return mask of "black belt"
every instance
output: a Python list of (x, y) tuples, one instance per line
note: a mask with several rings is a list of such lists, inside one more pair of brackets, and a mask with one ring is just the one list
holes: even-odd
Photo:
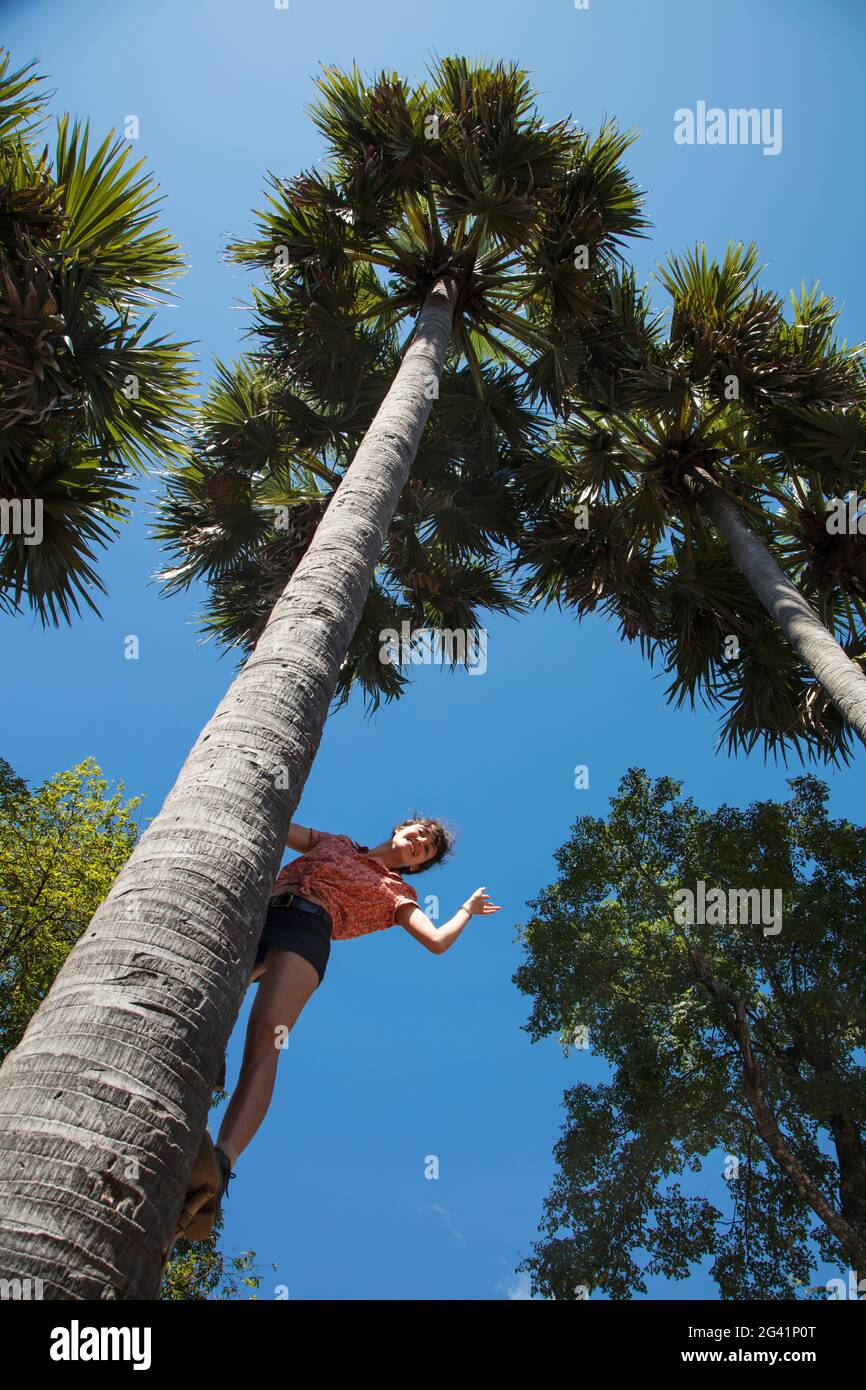
[(305, 899), (293, 892), (286, 891), (272, 897), (269, 905), (281, 908), (295, 907), (301, 910), (325, 917), (330, 920), (329, 915), (324, 908)]

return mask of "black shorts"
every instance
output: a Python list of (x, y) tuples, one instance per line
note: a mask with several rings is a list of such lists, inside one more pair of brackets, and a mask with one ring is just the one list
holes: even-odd
[(255, 959), (256, 966), (262, 962), (269, 946), (273, 945), (297, 953), (312, 964), (318, 973), (320, 985), (324, 977), (331, 947), (331, 919), (327, 914), (321, 913), (314, 914), (292, 905), (287, 907), (269, 904)]

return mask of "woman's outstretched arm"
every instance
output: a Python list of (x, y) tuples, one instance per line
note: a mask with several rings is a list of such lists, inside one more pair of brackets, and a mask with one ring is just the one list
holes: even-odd
[(317, 834), (313, 829), (292, 822), (289, 827), (288, 835), (286, 843), (288, 848), (306, 852), (311, 848)]
[(438, 928), (420, 908), (410, 903), (400, 904), (395, 915), (395, 921), (404, 928), (427, 949), (436, 954), (441, 954), (450, 947), (461, 933), (472, 915), (486, 915), (500, 910), (499, 906), (493, 905), (482, 887), (476, 890), (451, 919)]

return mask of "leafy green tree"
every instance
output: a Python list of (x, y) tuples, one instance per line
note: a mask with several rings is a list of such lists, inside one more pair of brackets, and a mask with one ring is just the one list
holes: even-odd
[[(0, 1065), (18, 1043), (67, 955), (84, 931), (132, 849), (139, 832), (135, 813), (143, 798), (125, 799), (122, 782), (113, 793), (92, 757), (30, 789), (5, 759), (0, 758)], [(163, 1276), (161, 1299), (238, 1298), (242, 1287), (258, 1288), (261, 1277), (253, 1273), (254, 1251), (229, 1259), (217, 1248), (224, 1215), (220, 1210), (212, 1236), (202, 1242), (177, 1241)], [(225, 1092), (214, 1094), (213, 1105), (225, 1097)]]
[(0, 758), (0, 1058), (4, 1058), (15, 1048), (72, 946), (78, 940), (132, 849), (139, 832), (133, 814), (141, 803), (141, 796), (124, 802), (122, 783), (112, 795), (93, 758), (47, 780), (33, 792), (4, 759)]
[[(526, 1028), (533, 1040), (556, 1033), (566, 1049), (588, 1047), (610, 1065), (610, 1078), (596, 1085), (580, 1080), (565, 1095), (567, 1122), (555, 1151), (559, 1169), (543, 1210), (542, 1237), (520, 1269), (530, 1271), (535, 1293), (566, 1300), (583, 1287), (623, 1300), (645, 1291), (648, 1275), (682, 1280), (705, 1258), (723, 1299), (794, 1299), (807, 1289), (819, 1256), (866, 1277), (866, 990), (862, 930), (866, 901), (863, 827), (828, 817), (826, 785), (810, 775), (791, 778), (789, 800), (704, 811), (681, 793), (681, 783), (633, 769), (623, 778), (606, 819), (581, 816), (556, 856), (559, 878), (532, 901), (533, 915), (521, 930), (528, 954), (513, 980), (534, 1001)], [(728, 1191), (721, 1208), (700, 1191), (699, 1173), (726, 1174)], [(759, 906), (751, 891), (767, 892)]]
[[(399, 368), (296, 569), (276, 602), (249, 659), (195, 743), (160, 813), (148, 827), (41, 1005), (39, 1039), (27, 1032), (0, 1072), (0, 1222), (6, 1231), (0, 1267), (53, 1273), (45, 1285), (50, 1297), (151, 1297), (156, 1291), (165, 1254), (163, 1234), (174, 1230), (229, 1033), (241, 1007), (265, 911), (285, 842), (394, 513), (434, 406), (446, 361), (464, 362), (482, 393), (484, 355), (509, 361), (541, 391), (552, 391), (558, 356), (548, 336), (594, 312), (593, 288), (624, 240), (642, 227), (641, 199), (619, 161), (629, 141), (608, 127), (592, 139), (570, 122), (544, 123), (522, 70), (452, 59), (437, 63), (429, 84), (410, 85), (387, 72), (366, 83), (358, 73), (325, 72), (314, 117), (328, 144), (328, 164), (279, 186), (255, 241), (236, 250), (239, 258), (275, 273), (279, 281), (258, 294), (259, 317), (273, 336), (287, 393), (299, 386), (324, 400), (354, 351), (374, 357), (382, 350), (378, 324), (405, 329)], [(135, 1230), (106, 1196), (98, 1228), (82, 1214), (88, 1178), (79, 1156), (92, 1129), (118, 1153), (147, 1150), (133, 1189), (143, 1218)], [(58, 1261), (54, 1237), (41, 1220), (32, 1134), (66, 1156), (58, 1199), (75, 1234)], [(86, 1017), (76, 1052), (81, 1106), (77, 1131), (70, 1134), (57, 1101), (60, 1039)], [(136, 1086), (137, 1108), (106, 1103), (114, 1085), (103, 1064), (118, 1063), (118, 1036), (129, 1036), (133, 1017), (135, 1045), (122, 1047), (124, 1086)], [(26, 1073), (31, 1129), (25, 1144), (17, 1127), (13, 1100)], [(155, 963), (142, 979), (142, 953)]]
[(13, 71), (8, 51), (0, 49), (0, 502), (0, 607), (17, 611), (24, 596), (43, 623), (69, 621), (81, 602), (98, 612), (93, 592), (106, 592), (95, 566), (95, 547), (105, 546), (128, 516), (135, 471), (144, 472), (149, 454), (179, 458), (182, 453), (181, 427), (187, 418), (191, 380), (187, 345), (148, 335), (155, 314), (145, 310), (164, 301), (165, 288), (183, 271), (183, 260), (177, 243), (156, 225), (156, 184), (131, 157), (131, 145), (110, 135), (91, 152), (88, 126), (60, 118), (53, 158), (35, 143), (44, 123), (45, 94), (32, 64)]
[(600, 604), (619, 620), (624, 634), (663, 654), (673, 678), (667, 694), (678, 703), (698, 697), (726, 712), (721, 732), (730, 746), (804, 749), (832, 760), (849, 757), (852, 732), (866, 742), (866, 533), (832, 535), (826, 526), (833, 498), (849, 492), (864, 474), (866, 385), (862, 352), (835, 341), (835, 305), (814, 287), (793, 297), (790, 321), (779, 298), (758, 285), (757, 249), (736, 245), (719, 265), (700, 247), (683, 258), (671, 257), (659, 276), (673, 303), (669, 332), (630, 276), (612, 287), (612, 304), (621, 326), (621, 350), (611, 357), (609, 323), (599, 353), (588, 344), (546, 462), (532, 464), (518, 475), (526, 496), (528, 521), (518, 550), (524, 595), (573, 606), (581, 616)]

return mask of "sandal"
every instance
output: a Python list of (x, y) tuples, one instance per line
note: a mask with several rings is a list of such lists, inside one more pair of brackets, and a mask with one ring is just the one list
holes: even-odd
[(209, 1132), (205, 1129), (190, 1175), (186, 1197), (171, 1244), (182, 1238), (192, 1241), (200, 1241), (208, 1238), (212, 1233), (214, 1221), (232, 1173), (227, 1155), (214, 1146)]

